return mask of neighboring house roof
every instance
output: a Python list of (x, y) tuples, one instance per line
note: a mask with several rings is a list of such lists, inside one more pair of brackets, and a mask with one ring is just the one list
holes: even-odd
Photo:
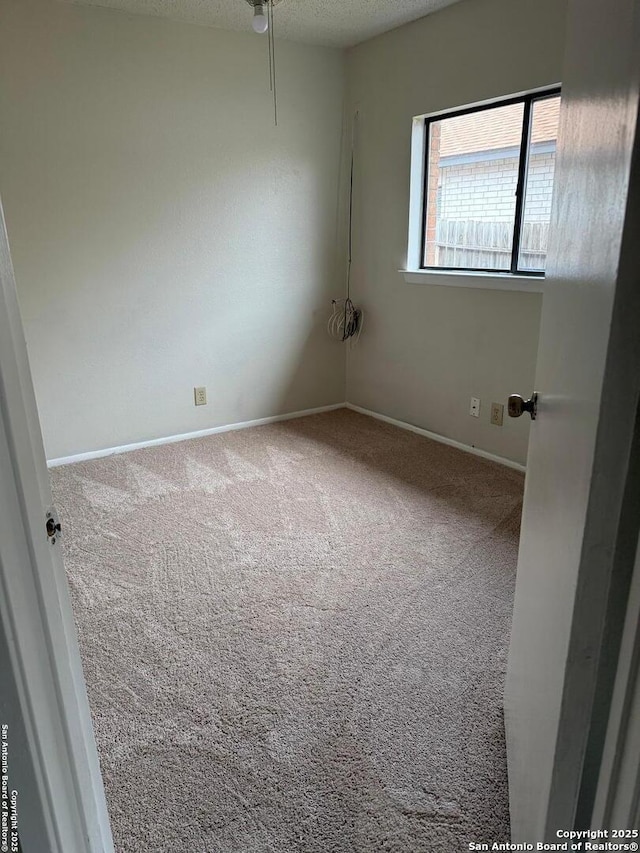
[[(523, 104), (514, 104), (442, 120), (439, 124), (441, 129), (440, 150), (441, 157), (498, 149), (509, 148), (520, 145), (522, 133)], [(560, 96), (534, 102), (533, 112), (532, 143), (538, 143), (555, 140), (557, 136)]]

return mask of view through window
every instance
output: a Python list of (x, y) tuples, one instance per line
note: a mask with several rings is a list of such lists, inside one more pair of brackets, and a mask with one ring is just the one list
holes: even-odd
[(535, 94), (488, 107), (473, 109), (426, 120), (427, 140), (427, 178), (423, 227), (423, 267), (542, 274), (545, 268), (552, 197), (560, 98), (558, 90), (551, 93)]

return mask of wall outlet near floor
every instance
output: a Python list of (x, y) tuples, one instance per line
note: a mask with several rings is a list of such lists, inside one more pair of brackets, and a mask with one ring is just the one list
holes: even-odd
[(201, 386), (199, 387), (194, 387), (194, 401), (196, 406), (206, 405), (207, 401), (206, 386)]
[(472, 416), (478, 418), (480, 414), (480, 404), (481, 402), (479, 398), (471, 397), (469, 413)]
[(504, 405), (494, 402), (491, 406), (491, 410), (490, 423), (497, 426), (502, 426), (503, 424)]

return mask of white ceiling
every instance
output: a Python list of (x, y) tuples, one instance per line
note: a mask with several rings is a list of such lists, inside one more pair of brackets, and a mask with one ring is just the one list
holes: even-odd
[[(343, 47), (349, 46), (453, 4), (459, 0), (279, 0), (274, 10), (276, 36), (304, 42)], [(225, 29), (250, 31), (252, 10), (245, 0), (66, 0), (71, 2), (123, 10), (132, 13), (165, 17), (180, 21)]]

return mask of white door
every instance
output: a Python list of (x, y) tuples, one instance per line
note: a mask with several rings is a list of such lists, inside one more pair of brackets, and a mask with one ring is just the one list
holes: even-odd
[(640, 522), (637, 464), (631, 461), (640, 390), (640, 181), (638, 157), (638, 91), (640, 83), (640, 0), (570, 0), (550, 249), (543, 305), (537, 370), (538, 414), (531, 430), (513, 626), (505, 694), (505, 708), (513, 841), (557, 840), (556, 831), (589, 827), (606, 728), (609, 702)]
[[(19, 840), (26, 853), (114, 853), (66, 580), (58, 536), (48, 536), (45, 516), (51, 505), (49, 482), (3, 217), (0, 207), (0, 669), (2, 676), (0, 703), (3, 749), (7, 747), (9, 782), (17, 797), (3, 798), (2, 808), (16, 809)], [(6, 849), (16, 849), (16, 838), (9, 836)]]

